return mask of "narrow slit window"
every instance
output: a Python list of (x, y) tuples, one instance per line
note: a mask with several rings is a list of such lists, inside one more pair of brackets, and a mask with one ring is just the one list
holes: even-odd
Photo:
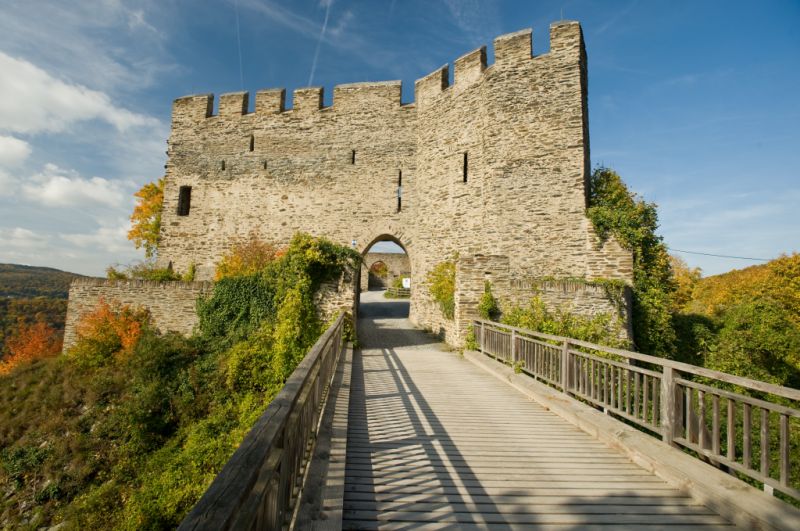
[(356, 160), (356, 152), (357, 151), (353, 150), (351, 152), (351, 164), (355, 164)]
[(398, 176), (397, 197), (397, 212), (401, 212), (402, 206), (402, 170), (399, 170)]
[(265, 159), (263, 162), (263, 169), (266, 170), (267, 168), (267, 162)]
[(468, 156), (467, 152), (463, 152), (463, 182), (467, 184), (468, 176)]
[(225, 160), (222, 160), (220, 166), (220, 168), (223, 172), (226, 168), (226, 164)]
[(255, 145), (255, 140), (254, 135), (250, 135), (249, 144), (249, 151), (252, 152), (254, 151)]
[(180, 186), (179, 190), (179, 194), (177, 212), (177, 216), (186, 216), (189, 214), (191, 201), (191, 194), (192, 186)]

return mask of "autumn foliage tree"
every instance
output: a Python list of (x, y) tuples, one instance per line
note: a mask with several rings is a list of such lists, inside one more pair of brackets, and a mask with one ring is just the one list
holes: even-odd
[(163, 177), (154, 182), (145, 184), (134, 196), (138, 199), (130, 219), (132, 225), (127, 238), (132, 241), (137, 249), (144, 247), (146, 258), (153, 258), (156, 254), (161, 222), (161, 218), (163, 203), (164, 181)]
[(263, 241), (254, 233), (246, 239), (237, 241), (221, 259), (216, 268), (215, 280), (230, 277), (252, 275), (262, 270), (265, 265), (283, 256), (285, 251), (272, 244)]
[(113, 361), (127, 358), (133, 350), (150, 320), (149, 313), (145, 310), (115, 303), (110, 303), (101, 298), (94, 310), (84, 313), (81, 317), (76, 328), (78, 338), (75, 344), (69, 350), (69, 354), (80, 363), (86, 366), (101, 366)]
[(22, 364), (57, 355), (61, 351), (63, 338), (61, 333), (42, 320), (31, 323), (20, 322), (16, 332), (6, 342), (6, 349), (8, 353), (0, 362), (0, 375), (8, 374), (16, 367)]

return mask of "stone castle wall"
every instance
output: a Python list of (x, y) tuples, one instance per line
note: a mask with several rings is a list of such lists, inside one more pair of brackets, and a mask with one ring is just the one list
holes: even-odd
[[(65, 351), (77, 341), (77, 325), (82, 315), (95, 309), (101, 300), (111, 304), (119, 304), (148, 309), (153, 323), (157, 329), (163, 333), (173, 331), (187, 336), (191, 335), (198, 323), (196, 308), (197, 299), (213, 293), (213, 282), (187, 282), (175, 281), (167, 282), (136, 280), (110, 280), (99, 278), (77, 278), (71, 282), (65, 327), (64, 346)], [(320, 317), (326, 323), (337, 316), (341, 310), (357, 317), (356, 290), (356, 274), (352, 271), (346, 271), (337, 280), (323, 283), (313, 297)]]
[[(389, 239), (401, 243), (410, 258), (412, 283), (411, 319), (415, 324), (444, 333), (449, 342), (459, 344), (462, 321), (470, 319), (471, 294), (482, 288), (469, 274), (457, 279), (456, 321), (446, 321), (425, 288), (425, 276), (437, 263), (458, 256), (507, 256), (510, 269), (521, 278), (564, 277), (632, 279), (632, 256), (611, 239), (601, 245), (585, 215), (589, 161), (586, 55), (580, 25), (564, 21), (550, 27), (550, 52), (533, 58), (531, 30), (498, 37), (494, 42), (494, 63), (488, 64), (485, 46), (456, 59), (452, 85), (447, 65), (416, 82), (414, 103), (401, 102), (401, 82), (361, 83), (334, 87), (332, 106), (322, 107), (322, 88), (296, 89), (291, 110), (286, 108), (284, 90), (258, 91), (252, 113), (247, 92), (221, 95), (216, 116), (211, 95), (191, 96), (175, 100), (167, 166), (159, 260), (183, 272), (194, 262), (199, 280), (210, 279), (216, 262), (235, 240), (257, 233), (263, 239), (284, 245), (298, 231), (321, 235), (365, 253), (374, 242)], [(190, 204), (179, 214), (179, 197), (190, 188)]]
[(191, 334), (198, 321), (196, 310), (196, 299), (211, 292), (213, 285), (209, 282), (165, 282), (138, 280), (110, 280), (99, 278), (79, 278), (72, 281), (69, 292), (69, 299), (65, 326), (64, 349), (70, 348), (77, 338), (76, 327), (80, 318), (84, 313), (94, 310), (101, 299), (110, 304), (117, 303), (134, 307), (143, 307), (147, 308), (156, 327), (163, 332), (174, 331), (186, 335)]
[(613, 326), (618, 325), (621, 339), (633, 340), (631, 324), (632, 306), (631, 292), (629, 287), (624, 288), (618, 297), (608, 292), (605, 287), (574, 280), (569, 280), (525, 278), (521, 272), (512, 270), (508, 256), (475, 256), (461, 259), (457, 263), (457, 274), (463, 279), (468, 279), (456, 293), (461, 305), (463, 318), (458, 322), (460, 333), (465, 333), (472, 319), (478, 318), (478, 303), (484, 292), (486, 282), (490, 283), (492, 293), (503, 307), (515, 306), (528, 307), (533, 298), (539, 298), (550, 311), (560, 310), (586, 317), (607, 314), (611, 317)]
[(382, 279), (374, 279), (384, 287), (389, 287), (396, 278), (410, 275), (411, 271), (410, 261), (407, 254), (403, 253), (375, 253), (369, 252), (364, 257), (361, 269), (360, 290), (367, 291), (369, 287), (369, 270), (371, 266), (377, 262), (383, 262), (388, 267), (388, 274), (386, 278)]

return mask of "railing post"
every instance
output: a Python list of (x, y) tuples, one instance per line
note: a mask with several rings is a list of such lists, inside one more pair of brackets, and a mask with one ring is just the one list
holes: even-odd
[(562, 347), (561, 358), (561, 372), (560, 377), (561, 385), (562, 389), (565, 393), (569, 391), (570, 382), (569, 359), (569, 341), (565, 339)]
[(480, 337), (479, 348), (481, 353), (485, 354), (485, 335), (484, 331), (485, 323), (482, 321), (480, 321)]
[(511, 342), (510, 347), (510, 359), (512, 367), (514, 367), (516, 362), (516, 333), (514, 329), (512, 329), (510, 339)]
[(677, 389), (675, 381), (676, 375), (676, 370), (665, 365), (662, 372), (660, 397), (661, 401), (661, 409), (660, 413), (662, 432), (662, 440), (666, 443), (674, 446), (673, 439), (675, 433), (677, 420), (676, 409), (676, 391)]

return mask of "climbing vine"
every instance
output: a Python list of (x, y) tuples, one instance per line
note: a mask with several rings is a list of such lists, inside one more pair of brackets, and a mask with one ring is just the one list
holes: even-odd
[(612, 235), (627, 249), (632, 250), (634, 261), (633, 303), (633, 318), (634, 338), (638, 349), (643, 352), (663, 357), (673, 357), (675, 353), (676, 339), (671, 313), (673, 295), (677, 287), (674, 279), (666, 246), (656, 232), (659, 225), (655, 203), (648, 203), (629, 191), (619, 175), (611, 169), (599, 167), (591, 175), (589, 205), (587, 214), (600, 238), (604, 239)]

